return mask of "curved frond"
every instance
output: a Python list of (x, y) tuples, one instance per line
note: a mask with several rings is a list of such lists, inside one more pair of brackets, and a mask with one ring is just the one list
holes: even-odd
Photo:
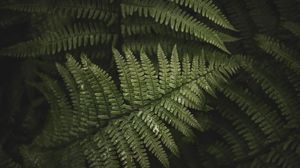
[(233, 30), (236, 30), (231, 24), (228, 20), (223, 14), (217, 6), (215, 5), (213, 0), (169, 0), (171, 1), (181, 5), (183, 5), (192, 9), (197, 13), (199, 13), (201, 16), (206, 17), (217, 24), (225, 28)]
[(116, 35), (109, 32), (107, 28), (100, 24), (75, 24), (68, 26), (64, 27), (54, 32), (50, 32), (42, 35), (30, 41), (20, 43), (0, 50), (0, 55), (5, 55), (23, 57), (35, 57), (43, 55), (53, 55), (60, 52), (64, 51), (68, 51), (76, 49), (80, 47), (91, 46), (102, 44), (110, 44), (114, 45), (116, 37)]
[(284, 28), (288, 30), (292, 33), (299, 38), (300, 38), (300, 24), (295, 22), (285, 21), (287, 22), (283, 22), (282, 25)]
[(277, 40), (269, 36), (263, 35), (257, 35), (256, 38), (259, 47), (276, 58), (277, 60), (282, 61), (289, 66), (290, 66), (291, 69), (298, 73), (300, 73), (300, 61), (297, 57), (297, 54), (299, 54), (295, 51), (290, 49), (283, 44), (282, 44)]
[[(71, 150), (73, 143), (80, 144), (86, 158), (91, 167), (101, 166), (105, 167), (121, 165), (125, 167), (135, 167), (139, 165), (143, 167), (150, 167), (147, 150), (159, 159), (164, 166), (168, 167), (169, 163), (164, 146), (174, 154), (178, 156), (178, 148), (172, 136), (169, 125), (189, 137), (195, 136), (191, 128), (201, 129), (201, 123), (198, 123), (189, 109), (203, 102), (203, 92), (208, 91), (212, 92), (215, 87), (235, 72), (239, 66), (232, 58), (222, 62), (216, 59), (207, 65), (206, 58), (210, 56), (203, 54), (191, 60), (186, 56), (184, 65), (180, 60), (175, 46), (169, 61), (159, 45), (158, 50), (159, 69), (157, 73), (152, 62), (143, 51), (140, 55), (140, 59), (136, 58), (130, 50), (125, 51), (125, 58), (115, 49), (114, 55), (120, 76), (120, 91), (110, 76), (96, 65), (90, 62), (85, 56), (81, 57), (81, 64), (69, 56), (65, 67), (57, 64), (59, 71), (63, 78), (69, 93), (65, 93), (55, 81), (43, 75), (44, 84), (40, 86), (51, 106), (50, 114), (46, 127), (41, 135), (36, 138), (34, 144), (42, 148), (53, 148), (61, 146)], [(191, 74), (188, 79), (185, 74)], [(194, 107), (201, 110), (200, 106)]]
[(215, 32), (183, 10), (173, 3), (169, 3), (161, 0), (155, 1), (146, 0), (146, 1), (131, 0), (127, 0), (121, 4), (122, 12), (123, 17), (130, 16), (137, 12), (139, 16), (154, 18), (153, 19), (157, 22), (168, 26), (172, 29), (176, 31), (183, 32), (193, 35), (199, 39), (204, 41), (217, 47), (226, 52), (229, 52), (216, 32)]
[(9, 3), (2, 6), (1, 9), (4, 9), (16, 11), (30, 13), (35, 13), (52, 15), (65, 16), (71, 16), (75, 18), (95, 19), (99, 19), (104, 21), (110, 24), (114, 22), (117, 17), (117, 13), (114, 8), (114, 5), (108, 0), (97, 1), (91, 0), (79, 0), (81, 1), (73, 0), (63, 0), (65, 1), (48, 2), (23, 3), (17, 2), (13, 3)]

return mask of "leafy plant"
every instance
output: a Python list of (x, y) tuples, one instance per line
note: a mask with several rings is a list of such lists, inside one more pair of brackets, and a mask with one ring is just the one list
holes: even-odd
[[(78, 167), (84, 167), (84, 162), (79, 162), (77, 166), (70, 162), (76, 157), (82, 161), (87, 160), (90, 167), (128, 167), (135, 167), (136, 162), (142, 167), (150, 167), (149, 161), (146, 150), (152, 153), (165, 167), (169, 166), (168, 158), (163, 146), (169, 149), (173, 154), (178, 155), (178, 148), (171, 134), (169, 126), (173, 127), (184, 135), (190, 137), (194, 136), (191, 127), (201, 130), (201, 123), (197, 122), (188, 108), (201, 109), (204, 101), (204, 92), (213, 92), (213, 88), (238, 69), (238, 65), (233, 59), (223, 60), (216, 59), (206, 64), (207, 59), (205, 53), (191, 59), (187, 56), (180, 62), (176, 48), (173, 49), (171, 60), (167, 59), (162, 49), (158, 46), (158, 67), (157, 71), (152, 63), (145, 53), (141, 52), (139, 62), (130, 51), (125, 51), (125, 59), (118, 51), (114, 50), (114, 54), (119, 74), (121, 92), (107, 73), (88, 60), (86, 56), (81, 56), (81, 65), (71, 56), (67, 57), (66, 67), (57, 64), (58, 70), (63, 79), (68, 91), (68, 97), (56, 82), (47, 76), (42, 75), (43, 84), (38, 86), (45, 96), (50, 104), (50, 111), (47, 123), (42, 133), (34, 140), (33, 144), (42, 148), (53, 148), (60, 147), (59, 152), (64, 157), (71, 158), (71, 161), (62, 159), (57, 162), (56, 167), (64, 165), (72, 165)], [(34, 160), (34, 166), (43, 167), (48, 167), (49, 163), (42, 160)], [(68, 154), (69, 150), (82, 151), (81, 156), (72, 152)]]
[[(35, 59), (26, 67), (33, 67), (31, 71), (25, 72), (13, 83), (18, 83), (21, 79), (31, 84), (26, 88), (11, 86), (12, 93), (25, 93), (31, 95), (13, 98), (22, 105), (13, 104), (18, 108), (7, 108), (3, 121), (12, 121), (9, 129), (4, 129), (0, 141), (2, 146), (1, 157), (6, 159), (0, 163), (2, 167), (165, 167), (183, 168), (250, 167), (256, 168), (275, 167), (299, 167), (299, 98), (300, 92), (299, 63), (299, 0), (108, 0), (99, 1), (67, 0), (30, 0), (22, 1), (12, 0), (1, 2), (1, 10), (0, 33), (5, 37), (0, 40), (0, 55), (11, 57), (3, 57), (3, 65), (10, 59), (20, 58), (18, 66), (9, 69), (18, 69), (28, 60)], [(20, 95), (10, 93), (10, 89), (2, 89), (0, 95)], [(32, 91), (31, 85), (37, 86), (44, 96)], [(53, 62), (57, 62), (57, 72), (55, 68)], [(125, 51), (121, 55), (116, 51)], [(33, 111), (50, 111), (47, 113)], [(84, 53), (88, 56), (80, 56)]]

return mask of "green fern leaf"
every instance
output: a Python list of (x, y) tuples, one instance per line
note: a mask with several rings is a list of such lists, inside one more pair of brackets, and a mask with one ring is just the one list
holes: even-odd
[(282, 23), (282, 26), (286, 29), (290, 31), (292, 33), (299, 38), (300, 38), (300, 25), (298, 23), (287, 21), (286, 21)]
[(269, 36), (263, 35), (257, 35), (256, 38), (255, 38), (258, 43), (258, 46), (268, 53), (275, 57), (277, 60), (285, 63), (293, 70), (299, 74), (300, 72), (300, 61), (297, 57), (297, 52), (293, 50), (289, 49), (289, 48), (282, 44), (277, 40)]
[(156, 1), (144, 0), (146, 1), (132, 0), (126, 0), (121, 5), (123, 18), (124, 17), (130, 16), (137, 12), (139, 16), (150, 17), (154, 19), (158, 23), (166, 25), (177, 32), (184, 32), (193, 35), (199, 39), (204, 41), (215, 46), (228, 53), (229, 53), (222, 41), (216, 32), (215, 32), (209, 28), (204, 24), (198, 21), (193, 17), (189, 14), (181, 9), (180, 7), (175, 4), (166, 2), (161, 0)]
[(5, 55), (21, 57), (35, 57), (43, 55), (53, 55), (60, 52), (64, 51), (68, 51), (76, 49), (80, 47), (93, 46), (99, 44), (106, 44), (111, 43), (113, 46), (117, 37), (115, 34), (111, 34), (103, 25), (93, 24), (75, 24), (73, 25), (67, 26), (61, 29), (54, 32), (50, 32), (42, 35), (30, 41), (20, 43), (0, 50), (0, 55)]
[(251, 76), (259, 83), (260, 83), (266, 94), (267, 94), (277, 103), (279, 108), (282, 112), (283, 116), (285, 116), (288, 122), (285, 127), (293, 128), (298, 126), (299, 116), (297, 112), (299, 108), (298, 104), (297, 95), (294, 94), (293, 91), (286, 81), (285, 82), (283, 78), (277, 77), (271, 74), (266, 71), (267, 68), (261, 68), (254, 66), (253, 60), (252, 60), (248, 62), (248, 64), (244, 66), (244, 69), (249, 72), (250, 72)]
[(27, 3), (10, 3), (2, 6), (1, 9), (5, 9), (22, 12), (31, 13), (36, 13), (52, 15), (65, 16), (70, 16), (76, 18), (95, 19), (99, 19), (105, 21), (109, 25), (113, 23), (116, 19), (117, 17), (117, 13), (114, 9), (113, 4), (107, 0), (100, 1), (86, 0), (87, 1), (82, 0), (78, 1), (72, 0), (68, 0), (64, 1), (59, 1), (55, 4), (46, 4), (50, 2)]
[(227, 19), (218, 8), (214, 3), (213, 0), (169, 0), (171, 1), (181, 5), (183, 5), (192, 9), (196, 12), (200, 14), (202, 16), (206, 17), (217, 24), (225, 28), (233, 30), (236, 30), (230, 23)]
[[(208, 87), (212, 89), (226, 78), (237, 70), (238, 64), (232, 59), (222, 62), (216, 60), (207, 66), (204, 54), (196, 57), (191, 62), (187, 56), (183, 65), (180, 60), (175, 46), (170, 60), (168, 60), (162, 49), (158, 46), (159, 69), (157, 73), (153, 64), (144, 52), (141, 52), (141, 60), (136, 59), (130, 50), (125, 51), (125, 58), (115, 49), (114, 54), (120, 76), (120, 91), (107, 73), (92, 63), (83, 55), (79, 63), (69, 56), (65, 67), (56, 65), (63, 78), (69, 92), (68, 97), (55, 81), (43, 75), (44, 84), (39, 86), (50, 103), (51, 109), (46, 127), (41, 135), (35, 139), (34, 144), (41, 148), (50, 148), (62, 146), (70, 150), (74, 144), (79, 145), (91, 167), (117, 167), (121, 165), (125, 167), (151, 167), (146, 150), (154, 154), (165, 167), (169, 166), (168, 158), (163, 146), (167, 147), (172, 153), (178, 155), (178, 148), (167, 125), (171, 126), (185, 135), (191, 137), (195, 136), (191, 128), (201, 129), (201, 126), (193, 116), (187, 107), (194, 107), (190, 104), (197, 105), (203, 103), (203, 93)], [(72, 157), (81, 157), (75, 154), (65, 159)], [(189, 78), (184, 74), (191, 74)]]

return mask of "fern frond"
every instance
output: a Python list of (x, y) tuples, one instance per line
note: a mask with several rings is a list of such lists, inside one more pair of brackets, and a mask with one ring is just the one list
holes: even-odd
[[(158, 46), (158, 58), (159, 66), (157, 71), (153, 64), (144, 52), (141, 52), (141, 61), (135, 58), (130, 50), (125, 51), (125, 58), (117, 51), (113, 50), (120, 77), (121, 92), (107, 73), (92, 63), (85, 57), (81, 57), (81, 64), (69, 56), (65, 67), (57, 65), (69, 92), (69, 97), (65, 94), (55, 81), (42, 75), (45, 84), (40, 86), (51, 106), (51, 111), (47, 125), (42, 134), (35, 139), (35, 144), (41, 147), (52, 148), (58, 146), (69, 146), (75, 143), (79, 143), (89, 163), (93, 167), (100, 165), (104, 167), (115, 166), (120, 164), (124, 167), (135, 167), (137, 162), (141, 167), (150, 167), (146, 149), (155, 155), (166, 168), (169, 164), (166, 153), (162, 146), (166, 147), (173, 153), (178, 155), (178, 148), (167, 125), (171, 126), (185, 135), (192, 137), (193, 133), (192, 128), (201, 129), (201, 126), (193, 116), (187, 107), (194, 107), (190, 104), (202, 104), (204, 91), (212, 91), (215, 86), (237, 70), (239, 66), (232, 58), (222, 62), (215, 58), (208, 66), (206, 61), (209, 56), (204, 53), (191, 61), (186, 57), (183, 66), (179, 58), (176, 48), (173, 49), (171, 59), (168, 60), (162, 49)], [(95, 153), (101, 153), (105, 150), (105, 154), (95, 157)], [(186, 73), (191, 74), (187, 79)]]
[[(261, 62), (256, 62), (248, 57), (243, 57), (235, 56), (247, 73), (242, 73), (252, 76), (253, 80), (247, 79), (246, 81), (250, 84), (242, 87), (234, 83), (227, 86), (223, 85), (219, 88), (226, 98), (224, 98), (220, 95), (213, 101), (209, 100), (210, 105), (216, 109), (213, 114), (207, 114), (210, 121), (211, 128), (217, 135), (213, 138), (217, 140), (218, 144), (224, 144), (217, 149), (212, 147), (216, 144), (210, 142), (202, 144), (204, 146), (208, 145), (210, 146), (202, 150), (200, 145), (199, 150), (204, 151), (212, 155), (213, 159), (217, 164), (213, 167), (227, 166), (245, 168), (253, 166), (262, 168), (269, 167), (271, 168), (276, 167), (297, 167), (299, 164), (299, 155), (296, 151), (298, 144), (294, 136), (291, 141), (289, 135), (294, 135), (294, 131), (298, 131), (299, 116), (297, 112), (299, 108), (298, 104), (299, 100), (296, 94), (293, 90), (292, 83), (289, 83), (286, 76), (290, 71), (285, 72), (277, 65), (279, 69), (274, 71), (273, 67), (276, 62), (269, 61), (269, 66), (260, 67)], [(210, 157), (206, 157), (205, 162), (212, 161)], [(252, 87), (256, 81), (260, 86)], [(294, 73), (293, 79), (296, 79), (298, 74)], [(231, 157), (225, 157), (226, 154), (230, 154)], [(205, 164), (204, 167), (210, 167)], [(208, 138), (212, 137), (209, 134)], [(289, 146), (289, 143), (294, 144)], [(285, 150), (283, 147), (285, 143)]]
[[(38, 168), (45, 166), (46, 161), (42, 159), (46, 156), (46, 154), (44, 155), (39, 152), (35, 151), (34, 153), (29, 150), (29, 147), (25, 146), (21, 146), (20, 149), (20, 154), (21, 154), (23, 158), (23, 163), (24, 161), (23, 165), (25, 165), (29, 167)], [(50, 164), (49, 167), (52, 167)]]
[(286, 29), (290, 31), (292, 33), (299, 38), (300, 38), (300, 24), (295, 22), (286, 21), (282, 23), (282, 26)]
[[(263, 168), (268, 167), (272, 168), (273, 167), (297, 167), (299, 164), (299, 154), (297, 154), (297, 148), (299, 147), (298, 138), (297, 140), (298, 135), (296, 135), (291, 132), (285, 137), (283, 137), (281, 141), (277, 141), (273, 142), (262, 140), (265, 138), (259, 139), (260, 143), (264, 143), (264, 145), (257, 149), (253, 151), (249, 151), (244, 157), (232, 157), (235, 156), (232, 150), (236, 150), (239, 143), (235, 143), (231, 138), (236, 134), (235, 129), (231, 128), (226, 131), (216, 131), (222, 136), (224, 140), (221, 139), (216, 141), (215, 143), (209, 143), (209, 146), (205, 147), (206, 152), (213, 155), (218, 161), (217, 166), (223, 165), (237, 167), (246, 168), (250, 166), (259, 167)], [(222, 122), (214, 117), (212, 117), (212, 122), (217, 124), (221, 123), (227, 125), (226, 127), (220, 125), (220, 130), (228, 128), (228, 122)], [(235, 114), (236, 111), (228, 111), (226, 114), (236, 115)], [(251, 132), (255, 132), (254, 128)], [(235, 127), (239, 128), (237, 124)], [(204, 146), (206, 144), (201, 144)], [(225, 117), (228, 118), (229, 116)]]
[[(153, 21), (153, 20), (145, 18), (142, 19), (134, 17), (124, 18), (124, 23), (121, 27), (122, 34), (125, 38), (129, 37), (129, 38), (135, 35), (137, 36), (146, 35), (151, 35), (158, 34), (159, 36), (163, 36), (167, 35), (173, 37), (174, 37), (185, 40), (193, 40), (198, 41), (198, 37), (197, 37), (193, 35), (182, 32), (178, 32), (174, 31), (170, 28), (167, 26)], [(218, 31), (214, 32), (220, 37), (223, 42), (232, 42), (238, 40), (238, 38), (232, 36)], [(166, 36), (165, 40), (168, 39)]]
[[(140, 51), (142, 49), (147, 53), (152, 55), (156, 53), (157, 49), (157, 44), (159, 44), (164, 48), (166, 52), (171, 52), (174, 45), (176, 44), (178, 47), (178, 52), (181, 53), (185, 53), (191, 55), (196, 55), (202, 52), (200, 51), (206, 46), (199, 46), (199, 45), (203, 44), (196, 41), (190, 40), (185, 40), (168, 36), (162, 35), (158, 35), (156, 36), (152, 35), (150, 36), (148, 35), (146, 36), (135, 37), (135, 36), (124, 39), (123, 49), (129, 49), (136, 53)], [(152, 37), (154, 36), (155, 38)]]
[(229, 98), (231, 100), (237, 103), (242, 110), (246, 112), (247, 115), (251, 117), (254, 122), (258, 124), (268, 138), (268, 139), (276, 141), (280, 140), (282, 136), (280, 129), (282, 129), (283, 122), (281, 118), (278, 114), (279, 113), (273, 110), (268, 104), (264, 104), (263, 101), (258, 99), (258, 97), (253, 95), (253, 94), (246, 90), (242, 90), (242, 88), (237, 86), (238, 85), (229, 85), (229, 86), (222, 89), (221, 89), (225, 96)]
[(223, 138), (230, 146), (230, 151), (232, 152), (234, 160), (235, 159), (239, 159), (245, 157), (249, 153), (249, 149), (248, 148), (247, 143), (239, 134), (235, 129), (231, 123), (225, 119), (217, 115), (212, 115), (211, 118), (212, 121), (213, 119), (213, 126), (217, 133), (219, 133)]
[(258, 43), (258, 46), (262, 49), (269, 54), (270, 54), (276, 58), (279, 61), (283, 62), (289, 66), (294, 71), (298, 73), (300, 73), (300, 61), (297, 57), (297, 52), (288, 48), (277, 40), (269, 36), (263, 35), (257, 35), (256, 38), (255, 38)]
[(214, 143), (207, 147), (207, 149), (206, 149), (209, 154), (214, 155), (217, 159), (221, 161), (221, 162), (216, 163), (217, 165), (221, 165), (225, 163), (225, 164), (231, 161), (232, 159), (233, 161), (233, 154), (226, 144), (222, 142), (218, 141)]
[(224, 118), (226, 118), (232, 122), (232, 124), (239, 134), (247, 141), (250, 151), (254, 151), (259, 149), (263, 147), (266, 142), (260, 141), (265, 138), (265, 136), (261, 129), (259, 128), (258, 124), (255, 124), (250, 117), (239, 109), (237, 105), (231, 105), (234, 103), (231, 103), (227, 100), (223, 98), (218, 98), (213, 105), (215, 105), (217, 110), (219, 111)]
[(204, 24), (200, 22), (175, 4), (166, 2), (161, 0), (153, 1), (146, 0), (146, 1), (131, 0), (127, 0), (121, 4), (122, 14), (125, 18), (132, 15), (136, 12), (140, 16), (153, 18), (158, 23), (167, 25), (172, 29), (176, 31), (183, 32), (193, 35), (199, 39), (204, 41), (215, 46), (228, 53), (229, 53), (219, 36), (215, 32), (209, 28)]
[(219, 50), (217, 50), (213, 47), (204, 43), (202, 43), (197, 40), (191, 40), (185, 39), (179, 35), (177, 36), (158, 34), (160, 35), (153, 35), (147, 34), (149, 35), (134, 36), (128, 37), (124, 39), (124, 43), (122, 46), (123, 50), (129, 49), (133, 51), (134, 53), (138, 53), (142, 48), (147, 54), (152, 55), (156, 54), (157, 48), (157, 44), (159, 44), (164, 48), (166, 53), (171, 53), (172, 50), (174, 45), (178, 45), (177, 46), (178, 53), (183, 54), (187, 54), (191, 56), (196, 56), (203, 51), (204, 49), (205, 53), (209, 53), (212, 55), (220, 55), (221, 59), (222, 57), (227, 54)]
[(85, 164), (85, 160), (86, 162), (83, 149), (78, 143), (75, 143), (73, 144), (64, 150), (59, 154), (61, 157), (61, 162), (59, 163), (61, 167), (65, 167), (80, 168), (85, 167), (86, 163)]
[(105, 44), (112, 43), (113, 46), (116, 39), (116, 35), (109, 32), (103, 25), (99, 24), (76, 24), (68, 26), (54, 32), (50, 32), (42, 35), (30, 41), (20, 43), (0, 50), (0, 55), (5, 55), (23, 57), (35, 57), (43, 55), (53, 55), (60, 52), (73, 50), (80, 47), (93, 46), (100, 44)]
[(283, 114), (286, 118), (289, 123), (287, 124), (289, 128), (296, 127), (297, 127), (300, 120), (300, 118), (298, 112), (299, 108), (298, 103), (298, 97), (294, 93), (291, 86), (286, 84), (288, 82), (285, 82), (283, 78), (275, 77), (274, 75), (267, 73), (266, 69), (262, 69), (257, 67), (253, 67), (250, 63), (245, 69), (250, 72), (252, 77), (259, 83), (260, 83), (266, 94), (267, 94), (273, 99), (274, 99), (278, 106), (281, 110)]
[[(250, 166), (255, 167), (261, 168), (270, 167), (270, 168), (279, 167), (277, 168), (286, 167), (297, 168), (299, 165), (299, 153), (298, 155), (296, 149), (299, 145), (299, 137), (297, 136), (291, 135), (286, 137), (286, 138), (287, 139), (282, 142), (275, 144), (271, 145), (268, 149), (255, 157), (244, 161), (240, 163), (238, 167), (245, 168)], [(289, 147), (290, 144), (294, 144), (290, 146)]]
[(223, 14), (219, 8), (215, 5), (213, 0), (168, 0), (178, 4), (183, 5), (192, 9), (197, 13), (204, 17), (206, 17), (215, 23), (225, 28), (232, 30), (236, 30), (227, 19)]
[(167, 35), (171, 36), (188, 40), (198, 40), (198, 38), (192, 35), (182, 32), (177, 32), (173, 31), (169, 26), (163, 25), (152, 20), (147, 18), (128, 17), (123, 19), (124, 23), (121, 27), (122, 34), (124, 38), (129, 38), (133, 36), (150, 35), (158, 34), (159, 35)]
[(70, 16), (76, 18), (95, 19), (99, 19), (104, 21), (108, 23), (109, 25), (114, 22), (117, 17), (117, 13), (114, 8), (112, 3), (108, 0), (101, 1), (87, 0), (79, 0), (81, 1), (73, 0), (67, 0), (65, 1), (57, 1), (56, 3), (48, 4), (46, 2), (26, 3), (10, 3), (2, 6), (1, 9), (5, 9), (22, 12), (31, 13), (35, 13), (52, 15), (65, 16)]
[(247, 11), (245, 1), (235, 0), (225, 0), (223, 1), (219, 1), (224, 7), (227, 12), (231, 22), (240, 32), (241, 40), (242, 38), (240, 45), (241, 45), (243, 49), (242, 50), (238, 50), (239, 53), (244, 53), (246, 52), (248, 54), (253, 53), (257, 50), (254, 46), (255, 43), (251, 40), (253, 36), (253, 34), (256, 30), (255, 25), (251, 19), (251, 17)]

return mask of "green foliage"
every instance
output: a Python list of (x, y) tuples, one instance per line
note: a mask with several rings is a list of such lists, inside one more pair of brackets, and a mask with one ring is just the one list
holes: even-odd
[[(112, 23), (117, 17), (116, 12), (111, 4), (111, 2), (107, 0), (101, 1), (95, 1), (91, 0), (85, 1), (68, 0), (66, 1), (44, 1), (29, 3), (9, 3), (6, 5), (4, 5), (0, 8), (5, 9), (29, 13), (33, 13), (53, 15), (60, 16), (67, 16), (76, 18), (93, 19), (97, 19), (102, 20), (108, 23)], [(57, 3), (54, 5), (50, 4), (52, 3)]]
[(297, 52), (287, 48), (285, 45), (279, 43), (279, 41), (267, 36), (261, 35), (255, 36), (258, 43), (258, 46), (264, 50), (268, 53), (272, 55), (278, 60), (284, 62), (288, 66), (294, 71), (297, 73), (300, 73), (300, 61), (297, 57), (298, 53)]
[(154, 19), (155, 21), (170, 27), (173, 30), (187, 33), (196, 37), (208, 43), (212, 44), (225, 51), (228, 52), (223, 43), (216, 33), (211, 30), (205, 25), (201, 23), (180, 8), (176, 5), (163, 1), (159, 1), (155, 2), (147, 0), (142, 2), (137, 0), (124, 1), (121, 7), (123, 17), (126, 17), (132, 15), (137, 11), (139, 16), (150, 17)]
[[(67, 51), (73, 51), (79, 49), (87, 48), (90, 50), (95, 50), (97, 44), (104, 44), (100, 47), (110, 46), (114, 46), (116, 41), (124, 40), (124, 44), (117, 44), (123, 46), (123, 48), (134, 49), (137, 45), (131, 45), (131, 39), (140, 39), (146, 43), (148, 39), (143, 34), (152, 34), (154, 30), (158, 36), (160, 34), (157, 30), (163, 30), (169, 32), (170, 36), (165, 39), (176, 37), (179, 32), (182, 36), (174, 42), (192, 39), (212, 45), (226, 52), (229, 52), (225, 46), (223, 39), (235, 40), (237, 39), (221, 32), (213, 27), (209, 27), (199, 16), (204, 16), (216, 24), (228, 29), (235, 30), (216, 5), (211, 1), (196, 2), (188, 1), (180, 1), (171, 2), (163, 0), (156, 0), (138, 1), (134, 0), (118, 1), (112, 1), (106, 0), (101, 2), (92, 0), (87, 1), (75, 0), (56, 1), (52, 0), (43, 0), (45, 1), (17, 2), (4, 3), (1, 9), (5, 11), (13, 11), (30, 14), (32, 17), (32, 26), (42, 31), (33, 36), (31, 40), (19, 43), (11, 46), (0, 51), (0, 55), (6, 55), (28, 57), (35, 57), (45, 55), (63, 54)], [(155, 48), (144, 45), (145, 51), (150, 51), (155, 53)], [(188, 7), (193, 9), (198, 15), (191, 14), (188, 10), (181, 7)], [(153, 42), (157, 47), (157, 41)], [(149, 23), (154, 26), (148, 27)], [(181, 51), (181, 46), (177, 45)], [(131, 21), (135, 21), (134, 25)], [(138, 50), (142, 49), (139, 46)]]
[[(298, 52), (299, 40), (295, 26), (298, 24), (294, 17), (287, 18), (287, 16), (297, 15), (289, 8), (285, 8), (290, 4), (279, 0), (272, 6), (271, 2), (251, 0), (249, 1), (234, 1), (230, 0), (223, 2), (223, 6), (229, 14), (229, 19), (236, 28), (239, 29), (241, 34), (240, 41), (235, 43), (231, 52), (239, 54), (231, 56), (240, 61), (243, 70), (233, 77), (228, 84), (224, 84), (219, 87), (215, 97), (208, 98), (207, 103), (212, 107), (211, 112), (198, 114), (196, 116), (199, 122), (206, 123), (206, 130), (204, 134), (200, 134), (197, 139), (197, 153), (193, 155), (192, 163), (184, 167), (205, 167), (209, 168), (222, 167), (238, 167), (242, 168), (277, 167), (299, 167), (299, 139), (298, 135), (299, 129), (299, 69)], [(276, 16), (274, 7), (278, 7), (280, 17)], [(186, 142), (181, 142), (183, 149), (187, 147)], [(190, 158), (190, 153), (186, 152), (184, 158)], [(289, 147), (289, 143), (294, 144)], [(195, 150), (189, 149), (190, 152)]]
[(183, 5), (187, 7), (192, 8), (195, 12), (200, 14), (204, 17), (206, 17), (217, 24), (223, 27), (228, 29), (235, 30), (235, 29), (231, 24), (226, 18), (220, 10), (214, 3), (212, 0), (169, 0), (178, 4)]
[[(111, 0), (62, 0), (28, 0), (24, 1), (12, 0), (1, 2), (0, 39), (0, 54), (6, 56), (27, 58), (19, 61), (21, 68), (27, 60), (36, 59), (44, 63), (42, 68), (35, 68), (37, 62), (28, 64), (30, 71), (21, 70), (20, 77), (15, 81), (10, 90), (0, 89), (0, 99), (10, 101), (5, 95), (11, 95), (13, 102), (6, 106), (12, 106), (1, 118), (0, 142), (3, 149), (0, 154), (0, 167), (118, 167), (228, 168), (298, 168), (300, 164), (299, 141), (300, 106), (299, 47), (299, 0)], [(44, 97), (26, 87), (21, 89), (27, 80), (42, 92)], [(44, 70), (54, 66), (54, 59), (56, 63), (58, 72)], [(21, 86), (15, 86), (19, 81)]]
[[(135, 167), (137, 162), (141, 167), (150, 167), (149, 161), (146, 150), (152, 153), (166, 167), (170, 166), (164, 146), (174, 154), (178, 156), (178, 148), (171, 134), (169, 126), (173, 127), (184, 135), (190, 137), (195, 137), (191, 128), (201, 129), (201, 123), (197, 122), (188, 108), (201, 109), (204, 101), (204, 92), (206, 91), (212, 94), (215, 86), (221, 83), (238, 69), (239, 65), (234, 60), (223, 58), (222, 60), (216, 57), (206, 64), (207, 58), (211, 56), (203, 54), (191, 59), (187, 56), (180, 61), (176, 48), (173, 49), (171, 59), (167, 59), (162, 49), (158, 46), (158, 71), (144, 52), (140, 53), (139, 61), (129, 50), (125, 51), (125, 58), (116, 50), (114, 50), (114, 57), (118, 68), (120, 84), (120, 90), (105, 71), (89, 61), (86, 56), (81, 56), (81, 64), (72, 57), (68, 55), (66, 66), (57, 64), (58, 71), (63, 78), (68, 94), (60, 87), (56, 81), (42, 74), (43, 84), (38, 85), (50, 104), (50, 110), (45, 129), (34, 141), (32, 145), (41, 148), (51, 149), (59, 147), (64, 157), (73, 159), (75, 157), (82, 160), (87, 160), (89, 167), (117, 167), (121, 165), (125, 167)], [(44, 160), (35, 158), (32, 163), (37, 167), (51, 167)], [(64, 159), (60, 159), (59, 165), (68, 165)], [(77, 156), (80, 149), (84, 155)], [(78, 164), (73, 167), (83, 167)]]
[(74, 24), (74, 25), (66, 27), (61, 28), (61, 29), (54, 32), (47, 32), (47, 34), (41, 36), (36, 39), (27, 42), (23, 42), (13, 46), (5, 49), (1, 51), (1, 54), (14, 56), (21, 57), (35, 57), (39, 55), (53, 55), (59, 53), (63, 51), (70, 51), (77, 48), (84, 47), (89, 45), (94, 46), (101, 44), (108, 44), (115, 45), (116, 35), (109, 33), (107, 29), (103, 25), (91, 24)]
[(282, 23), (282, 26), (288, 30), (292, 33), (299, 38), (300, 38), (300, 33), (299, 29), (300, 27), (299, 23), (291, 22), (287, 21), (287, 22)]

